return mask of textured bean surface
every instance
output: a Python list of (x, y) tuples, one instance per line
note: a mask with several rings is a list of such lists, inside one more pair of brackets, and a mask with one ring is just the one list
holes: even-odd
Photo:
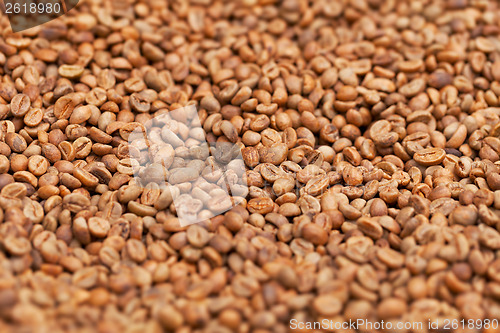
[[(235, 0), (134, 0), (128, 1), (84, 0), (68, 14), (41, 26), (13, 35), (3, 14), (0, 23), (0, 332), (189, 332), (289, 333), (291, 321), (340, 323), (352, 320), (423, 323), (422, 330), (401, 329), (396, 332), (417, 333), (444, 332), (445, 320), (492, 320), (500, 317), (500, 4), (494, 0)], [(133, 149), (127, 144), (135, 129), (150, 128), (152, 118), (189, 105), (196, 106), (201, 128), (190, 130), (181, 115), (165, 125), (156, 120), (150, 143), (161, 137), (171, 145), (151, 150), (155, 164), (140, 176), (147, 184), (134, 178)], [(218, 170), (212, 159), (232, 159), (224, 149), (204, 150), (193, 145), (204, 138), (211, 144), (227, 142), (239, 146), (246, 169), (247, 193), (235, 185), (234, 164)], [(196, 200), (191, 201), (190, 212), (203, 214), (201, 202), (214, 212), (225, 211), (232, 203), (224, 192), (244, 200), (229, 211), (184, 228), (173, 201), (191, 191)], [(499, 332), (491, 325), (448, 332)], [(168, 187), (159, 186), (163, 168), (171, 169)], [(376, 332), (367, 326), (335, 332)], [(428, 320), (442, 326), (429, 331)]]

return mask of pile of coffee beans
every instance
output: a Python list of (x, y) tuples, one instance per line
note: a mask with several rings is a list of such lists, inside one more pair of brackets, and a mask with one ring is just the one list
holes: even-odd
[[(58, 20), (14, 34), (5, 15), (0, 18), (0, 332), (69, 332), (284, 333), (296, 328), (296, 332), (499, 332), (500, 298), (500, 3), (495, 0), (85, 0)], [(155, 118), (185, 107), (195, 107), (202, 130), (189, 132), (190, 141), (235, 145), (241, 153), (247, 189), (240, 188), (234, 208), (212, 200), (221, 185), (212, 173), (203, 171), (210, 158), (200, 149), (200, 161), (187, 162), (182, 158), (196, 152), (187, 149), (182, 121), (166, 133)], [(129, 138), (134, 128), (143, 126), (178, 143), (163, 150), (174, 169), (167, 187), (135, 175)], [(183, 225), (173, 200), (190, 192), (212, 212), (199, 223)], [(343, 323), (359, 320), (392, 325), (392, 329), (354, 328)], [(192, 172), (204, 179), (191, 185)]]

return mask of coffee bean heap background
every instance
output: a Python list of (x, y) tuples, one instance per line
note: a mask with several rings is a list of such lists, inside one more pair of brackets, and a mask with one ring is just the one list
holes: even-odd
[[(500, 318), (500, 4), (493, 0), (365, 0), (119, 1), (84, 0), (66, 15), (44, 25), (13, 35), (6, 15), (0, 21), (0, 332), (256, 332), (289, 332), (290, 320), (340, 322), (359, 319), (384, 322)], [(133, 176), (127, 139), (131, 127), (148, 123), (154, 116), (195, 104), (208, 142), (230, 142), (241, 147), (250, 193), (237, 208), (198, 224), (180, 227), (171, 193), (153, 185), (140, 186)], [(171, 163), (184, 168), (187, 151), (176, 147)], [(453, 331), (458, 332), (499, 332), (491, 328)], [(190, 184), (175, 184), (179, 194), (189, 189)]]

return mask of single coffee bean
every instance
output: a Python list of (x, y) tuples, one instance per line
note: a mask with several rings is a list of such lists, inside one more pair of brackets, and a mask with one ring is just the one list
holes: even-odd
[(421, 165), (426, 166), (437, 165), (443, 161), (446, 155), (446, 152), (441, 148), (425, 148), (415, 153), (413, 157), (415, 161)]
[(27, 95), (23, 94), (16, 94), (12, 99), (10, 104), (11, 106), (11, 112), (14, 116), (18, 117), (22, 117), (23, 116), (29, 111), (31, 103), (30, 99)]
[(5, 134), (5, 142), (9, 147), (13, 151), (17, 153), (21, 153), (25, 151), (27, 147), (27, 143), (24, 137), (16, 133), (13, 133), (9, 132)]

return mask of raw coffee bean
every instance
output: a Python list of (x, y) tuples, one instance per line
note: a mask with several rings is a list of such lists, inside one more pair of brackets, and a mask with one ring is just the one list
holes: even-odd
[(275, 165), (278, 165), (283, 162), (286, 158), (288, 151), (288, 147), (284, 144), (279, 143), (277, 144), (272, 146), (267, 148), (268, 147), (261, 149), (263, 150), (259, 151), (260, 161), (263, 163), (271, 163)]
[(323, 295), (313, 300), (313, 309), (323, 316), (334, 316), (340, 313), (343, 305), (339, 299), (332, 297), (328, 295)]
[(27, 143), (24, 137), (16, 133), (12, 133), (8, 132), (10, 133), (5, 134), (5, 141), (11, 150), (17, 153), (21, 153), (25, 151), (27, 147)]
[(59, 67), (58, 72), (60, 76), (70, 79), (75, 79), (79, 77), (83, 74), (84, 69), (82, 66), (76, 65), (63, 65)]
[(316, 245), (323, 245), (327, 242), (328, 238), (328, 236), (325, 230), (318, 225), (313, 223), (312, 223), (305, 225), (302, 229), (302, 234), (305, 239)]
[(44, 174), (47, 170), (49, 166), (49, 162), (48, 161), (45, 157), (38, 155), (34, 155), (29, 158), (27, 167), (32, 174), (36, 176), (40, 176)]
[(342, 175), (346, 185), (354, 186), (361, 185), (363, 181), (363, 177), (362, 173), (358, 168), (350, 166), (348, 166), (343, 170)]
[(476, 207), (470, 206), (460, 206), (456, 208), (455, 208), (451, 214), (450, 216), (450, 220), (452, 223), (464, 225), (472, 225), (476, 223), (477, 221), (478, 214), (477, 213), (477, 209), (474, 208)]
[(31, 103), (30, 99), (27, 95), (23, 94), (17, 94), (17, 95), (13, 97), (10, 104), (11, 106), (11, 112), (14, 116), (19, 117), (23, 116), (29, 111)]
[(428, 83), (430, 86), (436, 88), (436, 89), (440, 89), (452, 83), (453, 77), (449, 73), (442, 71), (435, 71), (429, 76)]
[(7, 198), (16, 198), (20, 199), (26, 196), (27, 192), (27, 188), (21, 183), (12, 183), (3, 187), (1, 191), (0, 190), (0, 195)]
[(54, 106), (53, 112), (55, 117), (57, 117), (57, 119), (69, 119), (76, 105), (76, 101), (71, 97), (73, 96), (63, 96), (57, 100)]
[(386, 298), (381, 301), (377, 308), (377, 312), (380, 318), (388, 319), (391, 318), (399, 318), (402, 314), (406, 312), (407, 306), (406, 302), (401, 299), (397, 298)]
[(11, 236), (12, 237), (7, 237), (3, 242), (3, 244), (6, 250), (11, 254), (16, 256), (20, 256), (25, 254), (28, 253), (31, 249), (31, 244), (28, 239)]
[(80, 288), (89, 289), (93, 287), (97, 283), (98, 279), (98, 271), (96, 267), (87, 267), (79, 270), (75, 272), (72, 279), (72, 283), (76, 286)]
[(88, 221), (88, 227), (91, 234), (96, 237), (101, 238), (106, 237), (107, 234), (110, 229), (110, 225), (108, 221), (102, 218), (96, 217), (90, 217)]
[(225, 1), (175, 1), (167, 13), (154, 2), (81, 4), (67, 17), (16, 36), (6, 33), (0, 41), (0, 256), (0, 299), (1, 331), (73, 331), (194, 332), (289, 332), (292, 318), (300, 323), (330, 320), (331, 324), (361, 319), (376, 322), (417, 321), (424, 316), (431, 322), (461, 319), (490, 321), (490, 328), (477, 327), (471, 330), (492, 332), (491, 319), (499, 317), (500, 277), (500, 106), (499, 16), (496, 0), (407, 1)]
[(443, 150), (445, 149), (437, 148), (427, 148), (419, 151), (415, 153), (413, 157), (415, 161), (421, 165), (426, 166), (436, 165), (441, 163), (444, 159), (447, 153)]
[(26, 125), (33, 127), (37, 126), (42, 122), (44, 114), (42, 110), (39, 108), (32, 108), (25, 114), (23, 120)]
[(273, 201), (269, 198), (256, 198), (252, 199), (248, 202), (247, 207), (248, 208), (250, 213), (255, 213), (264, 214), (268, 213), (272, 211), (274, 207), (274, 205)]
[(129, 239), (126, 243), (125, 247), (128, 255), (133, 261), (137, 262), (141, 262), (145, 260), (147, 256), (146, 248), (145, 247), (143, 243), (139, 240), (133, 239)]
[(235, 232), (239, 231), (243, 226), (244, 225), (244, 221), (241, 215), (237, 213), (231, 212), (229, 212), (225, 214), (224, 220), (224, 224), (230, 231)]
[(358, 229), (366, 235), (371, 238), (376, 239), (374, 240), (381, 238), (383, 235), (383, 231), (382, 226), (373, 219), (367, 218), (360, 218), (357, 222)]

